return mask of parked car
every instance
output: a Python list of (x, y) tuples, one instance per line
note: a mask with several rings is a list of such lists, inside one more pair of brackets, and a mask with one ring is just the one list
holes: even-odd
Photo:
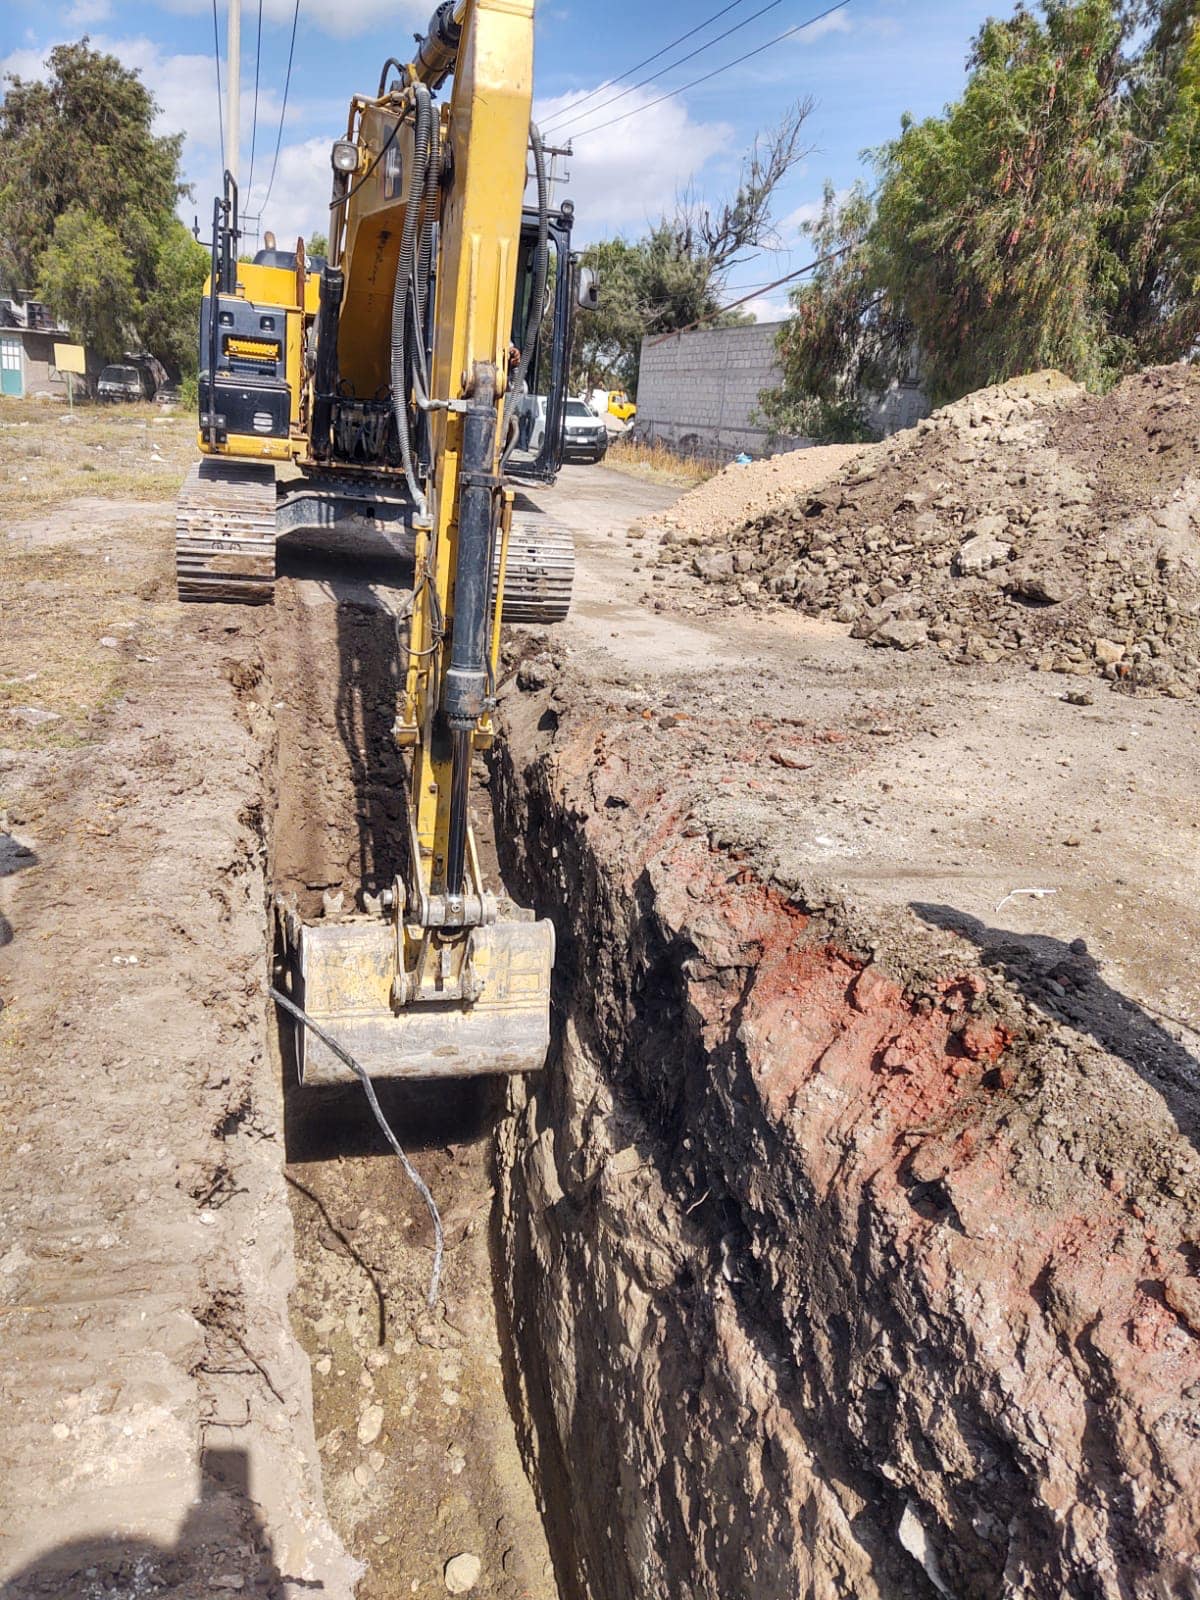
[(598, 462), (604, 459), (608, 445), (608, 430), (605, 422), (583, 399), (567, 398), (565, 406), (563, 456), (565, 461), (572, 458)]
[(113, 402), (139, 401), (148, 397), (149, 389), (141, 369), (131, 365), (110, 365), (103, 368), (97, 383), (97, 396), (99, 400)]

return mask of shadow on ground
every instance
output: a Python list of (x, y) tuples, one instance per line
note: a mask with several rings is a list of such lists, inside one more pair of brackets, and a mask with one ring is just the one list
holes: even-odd
[(325, 1584), (280, 1573), (270, 1539), (253, 1498), (248, 1453), (242, 1449), (204, 1449), (200, 1463), (200, 1495), (186, 1517), (174, 1546), (164, 1546), (138, 1538), (85, 1538), (53, 1547), (0, 1584), (2, 1600), (47, 1600), (97, 1600), (152, 1595), (168, 1600), (213, 1600), (217, 1595), (243, 1593), (270, 1600), (303, 1593), (322, 1594)]
[[(0, 832), (0, 879), (8, 878), (37, 864), (38, 855), (7, 832)], [(7, 946), (13, 940), (13, 928), (6, 916), (0, 910), (0, 948)]]
[(1163, 1096), (1181, 1132), (1200, 1147), (1200, 1059), (1175, 1039), (1152, 1013), (1103, 980), (1100, 965), (1081, 938), (1069, 943), (1043, 935), (1027, 935), (992, 927), (952, 906), (913, 902), (909, 906), (927, 925), (960, 935), (978, 946), (984, 966), (1002, 972), (1038, 1010), (1053, 1020), (1089, 1036), (1106, 1051), (1122, 1059)]

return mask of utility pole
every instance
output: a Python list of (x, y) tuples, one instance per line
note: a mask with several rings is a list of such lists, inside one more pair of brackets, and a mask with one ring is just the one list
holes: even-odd
[(227, 122), (226, 149), (228, 169), (236, 182), (239, 172), (240, 127), (240, 58), (241, 0), (228, 0), (227, 65)]

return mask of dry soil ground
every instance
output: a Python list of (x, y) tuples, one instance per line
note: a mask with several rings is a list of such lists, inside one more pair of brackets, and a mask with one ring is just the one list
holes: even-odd
[[(0, 433), (0, 1105), (6, 1148), (0, 1184), (0, 1384), (7, 1421), (0, 1447), (0, 1572), (14, 1594), (233, 1593), (444, 1594), (443, 1563), (463, 1552), (482, 1562), (476, 1594), (543, 1599), (579, 1593), (574, 1573), (554, 1569), (507, 1406), (520, 1384), (492, 1294), (492, 1091), (388, 1100), (443, 1207), (451, 1246), (444, 1299), (432, 1316), (420, 1304), (429, 1262), (427, 1222), (354, 1096), (298, 1097), (280, 1060), (266, 999), (271, 893), (282, 889), (315, 913), (324, 894), (376, 886), (396, 853), (396, 756), (389, 739), (393, 592), (385, 575), (292, 571), (272, 612), (175, 606), (171, 591), (169, 497), (190, 456), (189, 428), (146, 411), (79, 417), (5, 406)], [(576, 531), (580, 577), (573, 619), (550, 639), (514, 639), (527, 686), (613, 730), (635, 791), (638, 764), (686, 778), (682, 836), (776, 887), (827, 880), (830, 894), (978, 945), (1047, 1016), (1192, 1099), (1198, 1070), (1196, 704), (1090, 688), (1086, 704), (1069, 703), (1064, 679), (873, 651), (832, 621), (728, 607), (652, 564), (659, 533), (639, 520), (669, 507), (677, 491), (582, 466), (538, 499)]]

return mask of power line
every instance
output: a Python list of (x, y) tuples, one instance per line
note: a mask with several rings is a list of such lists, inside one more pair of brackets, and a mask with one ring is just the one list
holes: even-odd
[(222, 173), (226, 168), (223, 113), (223, 100), (221, 82), (219, 26), (217, 8), (217, 0), (212, 0), (212, 10), (214, 41), (214, 57), (216, 72), (216, 83), (218, 99), (218, 122)]
[(729, 29), (682, 57), (604, 101), (584, 114), (584, 120), (650, 83), (663, 72), (669, 72), (691, 60), (711, 47), (743, 29), (766, 13), (782, 4), (782, 0), (768, 0), (767, 4)]
[(283, 97), (276, 143), (270, 176), (265, 195), (259, 211), (260, 222), (269, 201), (275, 179), (281, 145), (291, 78), (300, 4), (300, 0), (295, 0)]
[[(637, 83), (630, 83), (629, 88), (612, 96), (586, 112), (582, 118), (586, 122), (588, 117), (594, 117), (607, 106), (616, 106), (616, 102), (637, 90), (643, 90), (647, 83), (651, 83), (664, 72), (674, 72), (675, 67), (682, 67), (686, 61), (693, 61), (707, 50), (712, 50), (712, 46), (717, 45), (732, 34), (739, 34), (744, 27), (749, 27), (750, 22), (757, 22), (759, 18), (783, 3), (785, 0), (766, 0), (766, 5), (735, 24), (731, 27), (726, 27), (725, 32), (710, 40), (704, 45), (697, 45), (696, 49), (672, 62), (667, 67), (661, 67), (658, 72), (651, 72), (650, 77), (645, 77)], [(565, 138), (570, 138), (570, 127)]]
[(249, 174), (247, 185), (248, 198), (253, 184), (260, 76), (263, 7), (263, 0), (258, 1), (254, 96), (252, 119), (252, 135)]
[(747, 61), (787, 39), (804, 31), (845, 8), (851, 0), (838, 0), (838, 2), (816, 15), (789, 29), (762, 45), (682, 86), (674, 88), (643, 105), (638, 106), (596, 126), (572, 134), (572, 139), (581, 138), (615, 125), (631, 116), (638, 115), (665, 101), (696, 87)]
[(650, 56), (617, 74), (577, 101), (557, 112), (545, 122), (546, 129), (562, 119), (572, 117), (583, 106), (607, 89), (614, 86), (676, 47), (745, 2), (745, 0), (732, 0), (732, 2), (687, 32), (672, 41)]
[(680, 328), (671, 330), (650, 341), (651, 348), (679, 334), (696, 329), (704, 323), (735, 309), (756, 297), (759, 292), (776, 288), (788, 283), (848, 254), (856, 245), (846, 245), (815, 260), (804, 267), (788, 274), (770, 283), (761, 285), (741, 298), (719, 308), (715, 311)]

